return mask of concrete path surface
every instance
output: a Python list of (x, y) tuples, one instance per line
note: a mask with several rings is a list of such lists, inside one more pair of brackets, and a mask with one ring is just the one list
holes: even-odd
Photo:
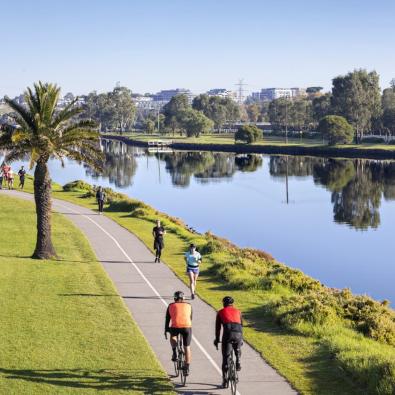
[[(215, 314), (215, 310), (197, 297), (191, 302), (194, 313), (191, 372), (185, 387), (181, 387), (179, 379), (173, 377), (174, 371), (169, 343), (164, 338), (164, 319), (167, 304), (173, 301), (172, 296), (175, 290), (182, 290), (189, 296), (189, 290), (164, 263), (154, 263), (154, 256), (137, 237), (110, 219), (91, 210), (60, 200), (54, 199), (53, 208), (67, 217), (86, 235), (98, 259), (102, 264), (131, 313), (165, 369), (173, 381), (177, 392), (181, 394), (227, 394), (231, 391), (221, 389), (221, 354), (213, 347)], [(239, 375), (238, 392), (243, 395), (252, 394), (284, 395), (296, 394), (287, 381), (263, 360), (260, 355), (245, 343), (242, 349), (242, 370)], [(34, 197), (29, 194), (4, 190), (0, 192), (30, 200)]]

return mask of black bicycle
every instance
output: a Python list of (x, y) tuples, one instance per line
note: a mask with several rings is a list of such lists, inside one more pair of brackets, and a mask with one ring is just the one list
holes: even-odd
[[(228, 361), (228, 368), (226, 372), (224, 377), (226, 384), (226, 388), (230, 387), (232, 395), (236, 395), (237, 391), (237, 385), (238, 381), (239, 381), (234, 358), (234, 349), (232, 348)], [(217, 345), (217, 349), (218, 351), (218, 347)]]
[(174, 362), (176, 377), (180, 376), (181, 382), (182, 385), (185, 386), (187, 373), (186, 375), (186, 373), (187, 365), (186, 367), (185, 353), (182, 338), (183, 337), (179, 334), (177, 337), (177, 358)]
[(225, 379), (226, 379), (228, 388), (230, 385), (231, 393), (232, 395), (236, 395), (237, 389), (238, 378), (235, 361), (234, 360), (234, 350), (232, 349), (228, 362), (228, 370), (227, 370)]

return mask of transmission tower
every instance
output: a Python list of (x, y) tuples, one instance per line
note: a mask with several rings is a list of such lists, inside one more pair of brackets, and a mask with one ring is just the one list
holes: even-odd
[(244, 93), (245, 91), (244, 86), (246, 86), (248, 85), (244, 83), (244, 79), (239, 79), (239, 82), (236, 84), (235, 84), (238, 88), (238, 103), (241, 104), (244, 102)]

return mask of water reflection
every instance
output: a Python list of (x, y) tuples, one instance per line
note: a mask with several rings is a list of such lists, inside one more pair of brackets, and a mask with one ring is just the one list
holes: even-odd
[[(286, 202), (288, 202), (288, 178), (312, 178), (315, 184), (324, 187), (330, 192), (330, 198), (333, 208), (333, 220), (338, 223), (345, 224), (357, 229), (377, 228), (380, 224), (380, 205), (383, 198), (387, 200), (395, 200), (395, 162), (357, 159), (353, 160), (289, 156), (271, 156), (269, 160), (269, 172), (271, 176), (285, 181), (286, 187)], [(250, 154), (238, 155), (230, 153), (208, 152), (164, 152), (149, 153), (141, 148), (130, 146), (114, 141), (104, 141), (103, 146), (106, 156), (106, 164), (103, 176), (108, 177), (110, 181), (118, 187), (126, 187), (132, 184), (137, 167), (136, 157), (144, 155), (155, 155), (158, 161), (158, 169), (160, 173), (160, 162), (164, 162), (166, 171), (170, 174), (173, 186), (185, 188), (189, 186), (192, 177), (199, 183), (230, 181), (236, 172), (257, 172), (263, 165), (263, 156)]]
[(133, 178), (136, 173), (137, 167), (137, 162), (134, 156), (143, 155), (143, 152), (137, 151), (134, 147), (115, 141), (107, 140), (103, 140), (102, 143), (103, 150), (105, 154), (105, 164), (102, 172), (100, 173), (86, 166), (86, 171), (87, 175), (97, 179), (100, 176), (108, 178), (110, 182), (119, 188), (125, 188), (133, 184)]

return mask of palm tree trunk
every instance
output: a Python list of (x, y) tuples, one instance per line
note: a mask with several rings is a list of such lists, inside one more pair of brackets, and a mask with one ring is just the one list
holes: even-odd
[(36, 247), (32, 257), (38, 259), (49, 259), (55, 257), (56, 253), (52, 243), (51, 234), (51, 183), (46, 160), (38, 160), (36, 166), (34, 176), (34, 194), (36, 206), (37, 224), (37, 236)]

